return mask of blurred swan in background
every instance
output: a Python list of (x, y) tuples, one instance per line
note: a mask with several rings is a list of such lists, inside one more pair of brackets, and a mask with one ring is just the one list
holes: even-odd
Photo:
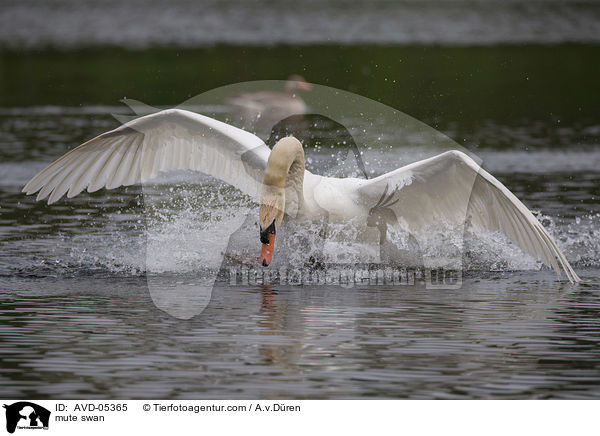
[(276, 122), (289, 116), (306, 113), (307, 109), (307, 105), (299, 94), (302, 91), (310, 91), (312, 87), (311, 83), (306, 82), (304, 78), (298, 75), (292, 75), (287, 80), (283, 91), (264, 91), (249, 93), (243, 93), (235, 97), (230, 99), (230, 103), (235, 107), (242, 112), (244, 118), (249, 119), (261, 119), (272, 122)]
[(467, 221), (476, 230), (502, 232), (523, 250), (555, 269), (559, 276), (562, 270), (570, 282), (580, 281), (553, 239), (527, 208), (500, 182), (463, 152), (449, 151), (405, 166), (372, 179), (325, 177), (305, 170), (304, 151), (299, 141), (292, 137), (280, 139), (271, 151), (260, 138), (248, 132), (211, 118), (184, 110), (169, 109), (130, 121), (83, 144), (67, 153), (32, 178), (22, 190), (28, 194), (38, 192), (37, 201), (47, 198), (50, 205), (65, 195), (73, 197), (87, 188), (88, 192), (147, 182), (157, 176), (159, 172), (175, 170), (194, 170), (210, 175), (239, 189), (259, 202), (260, 239), (262, 243), (261, 263), (268, 266), (273, 256), (275, 235), (283, 220), (309, 224), (324, 219), (330, 222), (353, 222), (357, 225), (356, 238), (371, 238), (374, 244), (380, 243), (379, 237), (368, 231), (374, 212), (388, 192), (394, 195), (383, 204), (396, 217), (385, 224), (418, 236), (443, 223), (463, 224)]

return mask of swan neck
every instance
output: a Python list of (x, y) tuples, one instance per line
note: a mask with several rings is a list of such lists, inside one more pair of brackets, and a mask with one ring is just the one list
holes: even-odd
[(303, 149), (301, 143), (293, 137), (286, 137), (277, 142), (271, 151), (264, 174), (261, 201), (259, 212), (259, 220), (262, 229), (266, 229), (275, 220), (276, 229), (280, 226), (285, 214), (295, 216), (304, 209), (303, 187), (305, 166)]
[(300, 198), (303, 198), (303, 186), (305, 166), (304, 153), (301, 143), (295, 137), (286, 137), (277, 142), (273, 148), (268, 160), (263, 182), (265, 185), (283, 189), (287, 187), (293, 187), (298, 193)]

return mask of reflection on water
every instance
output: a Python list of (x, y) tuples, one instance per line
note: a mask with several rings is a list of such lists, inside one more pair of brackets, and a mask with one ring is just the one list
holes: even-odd
[(372, 396), (383, 398), (598, 398), (600, 394), (600, 303), (596, 291), (599, 280), (583, 273), (586, 284), (574, 290), (553, 280), (552, 274), (538, 273), (469, 278), (461, 291), (434, 291), (420, 287), (355, 289), (319, 288), (217, 288), (203, 316), (187, 321), (176, 320), (157, 309), (150, 300), (142, 277), (111, 276), (55, 280), (25, 280), (16, 285), (2, 278), (1, 287), (13, 289), (0, 293), (0, 348), (3, 357), (2, 386), (6, 397), (30, 396), (56, 398), (88, 397), (93, 398), (346, 398)]

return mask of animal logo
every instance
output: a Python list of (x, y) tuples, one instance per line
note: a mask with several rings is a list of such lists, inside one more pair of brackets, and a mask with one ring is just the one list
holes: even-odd
[(21, 401), (8, 405), (4, 405), (6, 416), (6, 428), (9, 433), (14, 433), (17, 428), (32, 429), (48, 429), (51, 412), (45, 408), (32, 402)]

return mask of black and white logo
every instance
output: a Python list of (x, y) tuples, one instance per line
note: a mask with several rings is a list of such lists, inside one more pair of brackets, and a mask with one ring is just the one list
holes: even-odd
[(14, 433), (16, 429), (48, 429), (51, 412), (45, 408), (34, 403), (25, 401), (23, 401), (3, 406), (6, 410), (6, 428), (9, 433)]

